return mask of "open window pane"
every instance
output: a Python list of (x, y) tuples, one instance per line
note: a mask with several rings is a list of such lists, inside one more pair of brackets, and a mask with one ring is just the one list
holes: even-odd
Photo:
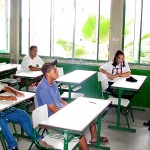
[(7, 34), (8, 36), (8, 25), (9, 27), (8, 21), (8, 17), (9, 9), (8, 11), (9, 6), (8, 8), (9, 4), (9, 0), (0, 0), (0, 53), (6, 53), (10, 52), (8, 50), (8, 45), (7, 43), (8, 39)]
[(135, 16), (136, 0), (134, 0), (130, 1), (126, 0), (126, 7), (125, 20), (125, 24), (124, 39), (124, 49), (126, 60), (126, 61), (131, 62), (133, 62), (133, 56), (134, 40), (134, 30)]
[(109, 39), (110, 23), (110, 14), (111, 0), (100, 0), (100, 25), (99, 29), (100, 27), (99, 32), (99, 58), (97, 59), (102, 60), (108, 60), (108, 55), (109, 51), (108, 53), (109, 45)]
[(21, 3), (22, 1), (22, 5), (21, 10), (22, 8), (21, 17), (21, 46), (22, 54), (28, 54), (29, 44), (29, 0), (22, 0)]
[(94, 1), (88, 0), (77, 0), (76, 3), (76, 14), (75, 39), (75, 52), (74, 57), (77, 58), (89, 59), (96, 60), (97, 58), (97, 35), (98, 13), (99, 1), (97, 0), (92, 0)]
[(43, 0), (45, 1), (37, 0), (30, 0), (30, 46), (32, 45), (36, 45), (38, 48), (38, 55), (45, 56), (50, 56), (50, 19), (51, 1), (49, 0)]
[(149, 13), (150, 7), (150, 1), (148, 0), (144, 0), (143, 3), (143, 8), (142, 23), (142, 28), (141, 43), (141, 48), (140, 59), (140, 63), (143, 63), (150, 64), (150, 28), (149, 30), (150, 26), (150, 11)]
[(54, 56), (66, 58), (72, 58), (73, 35), (73, 31), (74, 17), (75, 12), (74, 11), (74, 0), (54, 0), (53, 3), (53, 13), (52, 18), (53, 16), (52, 29), (52, 43), (51, 56)]

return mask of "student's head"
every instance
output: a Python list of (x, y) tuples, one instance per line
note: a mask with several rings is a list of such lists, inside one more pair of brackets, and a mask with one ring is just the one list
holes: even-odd
[(48, 79), (52, 80), (56, 80), (58, 77), (58, 73), (56, 65), (57, 65), (57, 60), (52, 61), (54, 62), (48, 63), (43, 64), (41, 71), (43, 72), (43, 74), (48, 81)]
[(33, 58), (37, 56), (38, 49), (37, 46), (34, 45), (30, 47), (29, 50), (29, 54), (31, 58)]
[(122, 64), (123, 68), (125, 65), (124, 61), (125, 57), (123, 51), (119, 50), (118, 49), (114, 57), (113, 64), (112, 65), (116, 67), (116, 65)]

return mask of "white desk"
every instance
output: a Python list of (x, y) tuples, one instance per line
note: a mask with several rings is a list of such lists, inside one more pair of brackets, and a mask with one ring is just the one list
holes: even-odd
[(137, 82), (130, 82), (126, 81), (126, 77), (123, 77), (116, 79), (115, 83), (114, 83), (110, 86), (115, 89), (118, 89), (118, 109), (117, 122), (116, 126), (109, 126), (109, 128), (120, 130), (132, 132), (136, 132), (136, 130), (135, 129), (127, 128), (120, 127), (120, 109), (121, 99), (121, 95), (123, 90), (132, 91), (138, 91), (144, 82), (146, 78), (146, 76), (136, 75), (132, 75), (136, 80), (137, 78)]
[(114, 84), (113, 83), (111, 87), (114, 88), (124, 88), (122, 89), (127, 90), (138, 91), (145, 80), (146, 78), (146, 76), (136, 75), (132, 75), (136, 80), (137, 78), (137, 82), (130, 82), (126, 81), (126, 78), (124, 77), (118, 78)]
[(69, 85), (69, 94), (68, 98), (69, 96), (69, 101), (71, 101), (71, 85), (80, 85), (84, 83), (86, 81), (93, 77), (96, 73), (96, 71), (79, 70), (76, 70), (74, 71), (69, 73), (64, 75), (65, 76), (62, 76), (57, 79), (56, 78), (56, 82), (64, 83)]
[(40, 71), (21, 71), (23, 72), (16, 73), (15, 76), (23, 78), (27, 79), (26, 80), (26, 91), (28, 91), (29, 87), (28, 88), (29, 84), (29, 79), (34, 78), (35, 79), (43, 75), (44, 74)]
[[(23, 97), (18, 96), (16, 101), (12, 101), (0, 100), (0, 111), (2, 111), (11, 107), (17, 104), (29, 99), (35, 96), (35, 94), (34, 93), (26, 92), (21, 92), (24, 93), (25, 96)], [(0, 94), (1, 95), (10, 96), (15, 94), (5, 92), (5, 93)]]
[(58, 82), (61, 82), (78, 85), (80, 84), (89, 78), (96, 74), (96, 71), (92, 71), (80, 70), (76, 70), (74, 71), (69, 73), (64, 75), (65, 76), (62, 76), (55, 80)]
[(5, 65), (0, 65), (0, 72), (11, 70), (16, 68), (17, 71), (17, 65), (13, 64), (3, 64)]
[[(55, 128), (64, 130), (69, 132), (65, 132), (65, 134), (70, 133), (83, 134), (83, 133), (93, 120), (94, 121), (97, 117), (98, 119), (98, 127), (97, 147), (100, 143), (100, 136), (101, 120), (101, 116), (99, 115), (103, 114), (104, 110), (108, 107), (111, 102), (109, 101), (98, 99), (88, 98), (84, 97), (80, 97), (69, 104), (67, 106), (56, 113), (54, 114), (46, 120), (40, 123), (40, 127), (45, 128)], [(69, 135), (64, 135), (64, 137), (68, 136)], [(65, 137), (64, 140), (66, 140)], [(68, 144), (68, 141), (67, 142)]]

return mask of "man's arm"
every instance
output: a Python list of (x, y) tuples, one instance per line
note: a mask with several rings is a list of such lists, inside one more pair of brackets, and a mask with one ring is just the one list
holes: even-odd
[(29, 66), (28, 66), (31, 71), (41, 71), (41, 68), (35, 67), (31, 65)]
[(56, 107), (55, 104), (51, 104), (49, 105), (48, 106), (48, 107), (52, 113), (54, 113), (60, 110), (60, 108)]
[(3, 90), (7, 92), (15, 94), (17, 96), (24, 96), (24, 94), (19, 91), (18, 91), (15, 89), (8, 86), (4, 86)]
[[(54, 113), (60, 110), (61, 108), (56, 107), (56, 105), (54, 104), (50, 104), (49, 106), (48, 104), (48, 108), (52, 111), (50, 112)], [(67, 104), (64, 100), (61, 100), (62, 105), (65, 107)]]
[(62, 105), (65, 107), (67, 105), (69, 105), (63, 100), (61, 100)]

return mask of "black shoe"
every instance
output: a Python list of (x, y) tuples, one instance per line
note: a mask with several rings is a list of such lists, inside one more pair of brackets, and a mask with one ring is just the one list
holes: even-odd
[(149, 132), (150, 130), (150, 125), (148, 128)]
[(150, 126), (150, 121), (146, 121), (148, 122), (144, 122), (143, 125), (146, 126)]

